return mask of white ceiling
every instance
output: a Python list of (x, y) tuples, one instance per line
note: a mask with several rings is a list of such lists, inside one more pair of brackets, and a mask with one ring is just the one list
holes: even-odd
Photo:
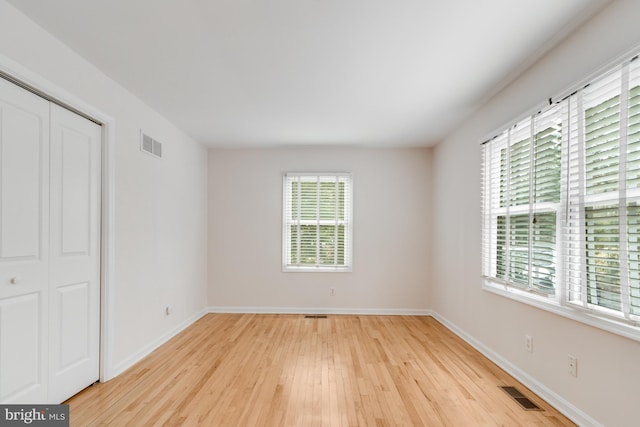
[(57, 0), (8, 0), (8, 1), (197, 140), (211, 146), (251, 147), (296, 144), (324, 145), (427, 146), (438, 142), (492, 95), (521, 72), (565, 34), (605, 4), (605, 0)]

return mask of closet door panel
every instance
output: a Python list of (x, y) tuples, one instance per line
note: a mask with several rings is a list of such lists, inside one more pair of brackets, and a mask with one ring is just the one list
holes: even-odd
[(48, 386), (47, 363), (48, 356), (49, 278), (49, 102), (0, 78), (0, 403), (23, 403), (46, 402)]
[(99, 379), (100, 272), (100, 204), (101, 172), (100, 167), (101, 127), (59, 106), (52, 105), (51, 120), (51, 211), (50, 290), (51, 294), (50, 379), (50, 394), (52, 399), (61, 402)]
[[(40, 312), (42, 305), (40, 293), (36, 292), (0, 300), (0, 335), (2, 342), (0, 349), (0, 376), (1, 380), (0, 394), (2, 402), (16, 402), (21, 401), (25, 403), (32, 398), (42, 398), (43, 384), (43, 373), (39, 358), (42, 356), (43, 335)], [(19, 334), (15, 329), (19, 325)]]
[(2, 133), (1, 144), (2, 162), (0, 166), (0, 182), (2, 182), (2, 213), (1, 232), (3, 236), (0, 249), (3, 260), (10, 259), (17, 260), (38, 259), (41, 252), (41, 241), (40, 228), (43, 211), (41, 205), (43, 194), (43, 182), (41, 174), (42, 153), (41, 136), (42, 129), (41, 116), (6, 104), (2, 106)]

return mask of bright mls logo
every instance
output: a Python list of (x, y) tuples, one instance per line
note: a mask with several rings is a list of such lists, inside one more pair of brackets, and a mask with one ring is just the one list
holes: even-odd
[(27, 425), (31, 426), (54, 427), (69, 427), (69, 405), (0, 405), (0, 426), (23, 426)]

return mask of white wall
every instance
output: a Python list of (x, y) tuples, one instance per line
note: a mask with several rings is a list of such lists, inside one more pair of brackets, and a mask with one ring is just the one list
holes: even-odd
[[(192, 140), (161, 116), (5, 2), (0, 0), (0, 60), (5, 57), (115, 120), (115, 277), (111, 284), (114, 297), (111, 371), (116, 373), (125, 368), (177, 329), (204, 310), (206, 296), (206, 261), (207, 193), (207, 164), (206, 149)], [(139, 136), (140, 128), (163, 143), (163, 160), (158, 160), (139, 151)], [(173, 305), (174, 313), (167, 318), (163, 313), (163, 307), (168, 304)]]
[[(581, 422), (620, 427), (638, 425), (637, 407), (640, 396), (640, 343), (533, 308), (481, 290), (480, 285), (480, 142), (494, 130), (525, 113), (541, 102), (576, 83), (635, 46), (640, 46), (640, 1), (620, 0), (614, 2), (563, 42), (484, 106), (456, 132), (436, 147), (433, 162), (434, 194), (432, 264), (434, 268), (431, 304), (435, 311), (492, 353), (540, 388), (567, 404), (564, 408), (584, 417)], [(566, 370), (568, 353), (578, 357), (578, 378), (570, 377)], [(524, 334), (532, 335), (534, 342), (534, 351), (531, 355), (524, 350)]]
[[(232, 310), (240, 307), (260, 311), (285, 311), (314, 310), (332, 312), (420, 312), (428, 308), (427, 287), (429, 268), (428, 241), (429, 243), (431, 149), (422, 149), (317, 148), (282, 148), (245, 150), (213, 149), (209, 151), (209, 304), (219, 310)], [(353, 273), (282, 273), (282, 174), (288, 171), (345, 171), (354, 173), (354, 228)], [(330, 297), (330, 288), (335, 288), (336, 296)]]
[[(116, 119), (116, 250), (114, 292), (113, 370), (123, 368), (208, 305), (224, 309), (239, 307), (298, 309), (416, 311), (432, 308), (514, 368), (605, 426), (634, 425), (640, 375), (640, 344), (480, 290), (479, 143), (489, 132), (578, 80), (640, 42), (640, 3), (632, 0), (617, 0), (497, 96), (433, 151), (426, 149), (317, 148), (254, 150), (213, 150), (207, 151), (117, 84), (7, 4), (0, 0), (0, 53)], [(345, 170), (355, 173), (354, 272), (333, 274), (281, 273), (281, 221), (282, 173), (289, 170)], [(138, 133), (141, 128), (164, 143), (165, 158), (160, 162), (138, 151)], [(568, 377), (565, 369), (568, 352), (579, 358), (579, 378)], [(534, 354), (524, 352), (524, 334), (534, 336)], [(165, 318), (161, 311), (166, 304), (174, 305), (174, 315)], [(337, 289), (334, 297), (328, 296), (330, 287)]]

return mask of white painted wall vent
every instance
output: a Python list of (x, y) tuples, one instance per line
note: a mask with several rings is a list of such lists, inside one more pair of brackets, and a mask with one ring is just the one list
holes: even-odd
[(154, 139), (148, 135), (141, 132), (141, 150), (144, 152), (159, 158), (163, 157), (162, 156), (162, 143)]

